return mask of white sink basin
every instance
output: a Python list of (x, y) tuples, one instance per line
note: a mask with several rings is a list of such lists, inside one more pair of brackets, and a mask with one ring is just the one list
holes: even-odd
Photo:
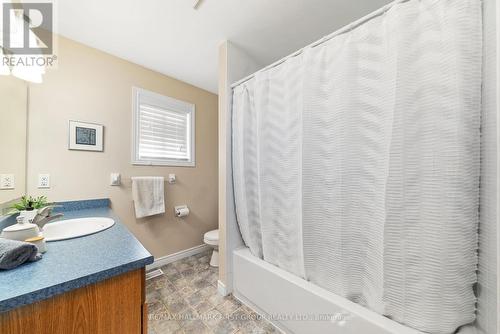
[(51, 223), (45, 225), (42, 232), (46, 241), (56, 241), (80, 237), (95, 233), (100, 232), (113, 226), (115, 223), (113, 219), (102, 217), (92, 217), (88, 218), (69, 219)]

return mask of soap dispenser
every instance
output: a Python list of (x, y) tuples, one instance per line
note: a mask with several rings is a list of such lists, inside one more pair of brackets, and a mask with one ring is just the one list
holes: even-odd
[(27, 239), (39, 236), (40, 232), (38, 226), (35, 224), (25, 222), (25, 216), (18, 216), (16, 219), (17, 223), (13, 225), (7, 227), (3, 229), (2, 234), (1, 232), (0, 237), (13, 240), (24, 241)]

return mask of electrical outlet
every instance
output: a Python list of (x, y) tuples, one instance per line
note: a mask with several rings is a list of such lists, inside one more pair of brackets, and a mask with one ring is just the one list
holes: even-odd
[(15, 184), (14, 175), (12, 174), (0, 174), (0, 189), (5, 190), (9, 189), (13, 189), (15, 188)]
[(38, 177), (38, 188), (50, 188), (50, 174), (39, 174)]

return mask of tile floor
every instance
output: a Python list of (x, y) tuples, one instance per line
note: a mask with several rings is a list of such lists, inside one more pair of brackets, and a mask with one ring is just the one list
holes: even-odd
[(220, 334), (247, 334), (280, 333), (272, 325), (260, 318), (255, 312), (232, 297), (221, 297), (217, 292), (217, 279), (218, 273), (217, 268), (209, 267), (210, 252), (205, 252), (175, 262), (162, 267), (164, 275), (147, 281), (146, 286), (149, 322), (148, 332), (156, 334), (178, 333), (193, 334), (213, 333)]

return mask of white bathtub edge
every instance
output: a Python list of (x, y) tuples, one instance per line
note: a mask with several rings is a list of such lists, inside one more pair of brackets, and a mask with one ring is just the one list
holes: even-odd
[(233, 262), (233, 294), (244, 303), (258, 310), (262, 316), (290, 314), (349, 314), (348, 318), (342, 321), (272, 320), (271, 322), (287, 333), (308, 334), (332, 332), (340, 334), (356, 334), (360, 333), (381, 334), (422, 334), (422, 332), (409, 328), (339, 296), (268, 263), (252, 255), (248, 248), (234, 250)]

